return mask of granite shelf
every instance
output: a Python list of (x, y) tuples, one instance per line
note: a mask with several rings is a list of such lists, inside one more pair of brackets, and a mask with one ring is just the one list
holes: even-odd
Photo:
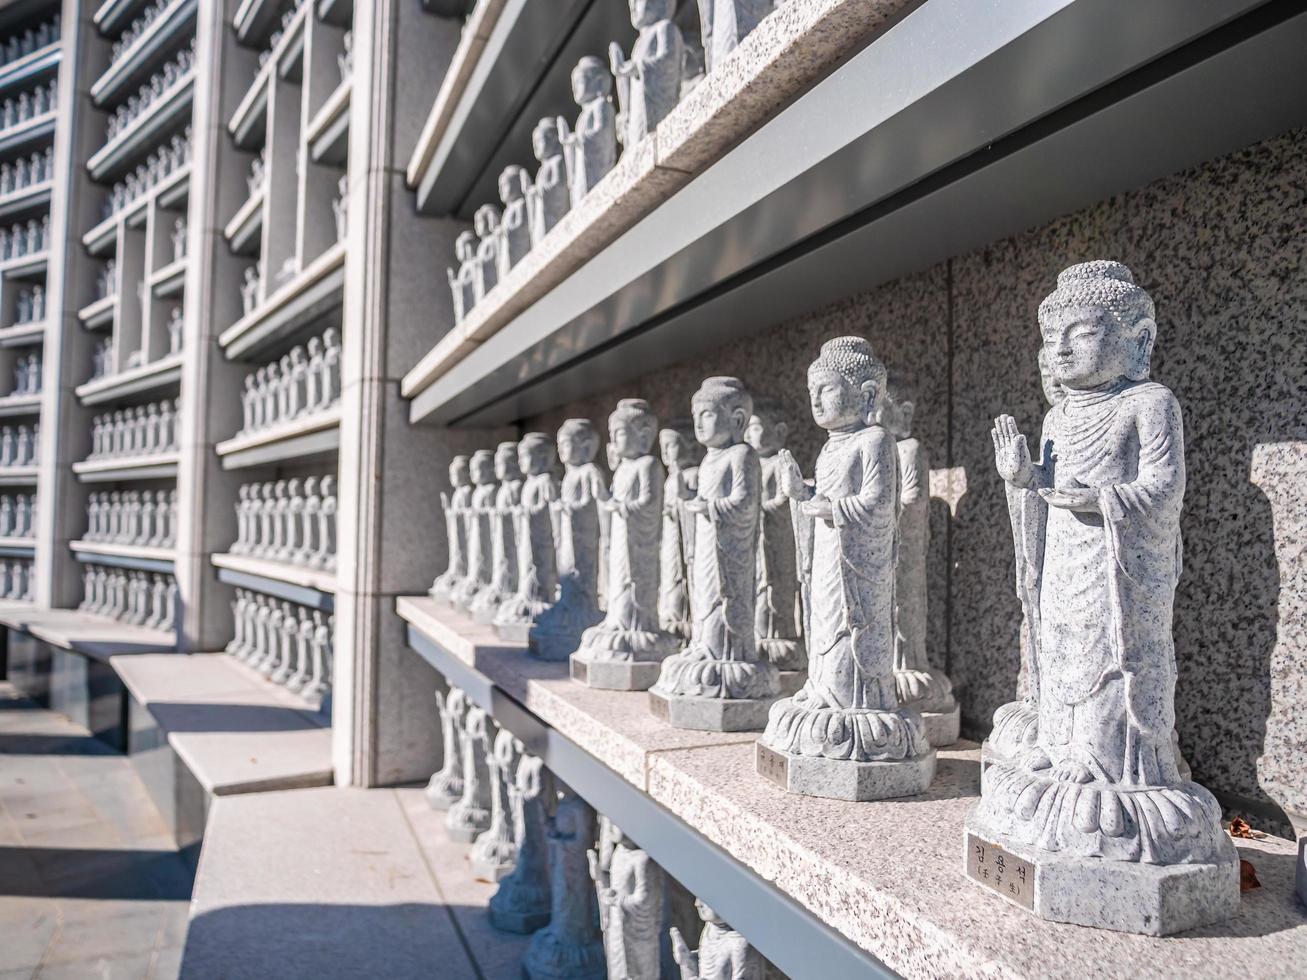
[(164, 95), (156, 100), (125, 130), (121, 132), (92, 155), (87, 164), (87, 169), (93, 179), (100, 182), (110, 181), (131, 170), (136, 163), (153, 149), (170, 130), (182, 128), (184, 119), (188, 118), (194, 97), (195, 74), (193, 68)]
[(214, 450), (221, 457), (223, 470), (234, 470), (297, 459), (305, 459), (332, 454), (338, 451), (340, 435), (340, 407), (336, 405), (327, 409), (294, 419), (289, 422), (218, 443)]
[(110, 403), (131, 395), (176, 388), (180, 384), (184, 359), (184, 353), (177, 353), (149, 363), (77, 386), (74, 391), (81, 403), (88, 406)]
[(198, 0), (174, 0), (164, 12), (157, 16), (150, 25), (132, 44), (91, 86), (90, 93), (94, 104), (101, 107), (115, 103), (136, 90), (165, 58), (172, 55), (183, 43), (187, 35), (193, 34)]
[(231, 326), (219, 336), (219, 342), (229, 360), (249, 358), (291, 336), (299, 330), (342, 306), (343, 300), (345, 245), (342, 241), (334, 245), (303, 269), (294, 279), (283, 286), (256, 309)]
[(218, 553), (211, 556), (212, 563), (215, 567), (242, 573), (251, 577), (263, 579), (314, 591), (321, 594), (334, 596), (336, 589), (336, 572), (309, 568), (284, 562), (231, 553)]
[(44, 321), (10, 325), (9, 327), (0, 328), (0, 348), (11, 348), (36, 345), (43, 342), (48, 324)]
[(107, 0), (93, 13), (93, 22), (102, 35), (108, 36), (116, 34), (128, 26), (132, 18), (144, 4), (144, 0)]
[(335, 607), (335, 575), (276, 562), (223, 553), (217, 553), (210, 556), (219, 581), (237, 588), (243, 588), (327, 613), (333, 612)]
[(41, 251), (5, 260), (0, 263), (0, 276), (6, 279), (32, 279), (45, 276), (49, 260), (49, 252)]
[(53, 181), (46, 181), (0, 197), (0, 219), (8, 219), (17, 214), (21, 214), (34, 209), (48, 207), (51, 200), (53, 189)]
[[(403, 381), (414, 421), (498, 425), (613, 385), (803, 313), (817, 294), (826, 302), (862, 291), (1155, 178), (1307, 122), (1307, 62), (1292, 55), (1307, 46), (1307, 15), (1290, 5), (1224, 0), (1198, 15), (1189, 3), (1165, 0), (1126, 47), (1091, 40), (1118, 35), (1120, 25), (1089, 0), (1074, 0), (1051, 12), (1045, 6), (1012, 7), (997, 21), (964, 3), (934, 0), (904, 13), (892, 26), (703, 169), (702, 147), (718, 152), (736, 116), (709, 79), (684, 101), (652, 140), (650, 177), (616, 187), (635, 162), (624, 160), (591, 196), (630, 191), (616, 202), (597, 201), (568, 216), (574, 225), (595, 207), (619, 221), (600, 255), (566, 241), (567, 219), (550, 233), (559, 247), (540, 246), (499, 287), (502, 297), (548, 262), (576, 270), (556, 281), (549, 275), (506, 311), (509, 320), (489, 332), (486, 312), (447, 337)], [(768, 19), (750, 38), (760, 72), (787, 21)], [(829, 1), (781, 8), (797, 18), (852, 5)], [(770, 55), (781, 66), (809, 49), (779, 46)], [(1078, 52), (1071, 61), (1038, 56), (1049, 50)], [(925, 49), (931, 50), (930, 71), (916, 70)], [(675, 170), (699, 173), (682, 186)]]
[(116, 248), (118, 227), (123, 219), (122, 212), (104, 219), (82, 236), (82, 243), (90, 255), (98, 257), (113, 253)]
[(190, 163), (187, 163), (125, 208), (99, 222), (96, 226), (82, 236), (82, 243), (91, 255), (99, 257), (112, 253), (116, 249), (118, 226), (122, 224), (137, 226), (145, 221), (151, 200), (155, 201), (159, 208), (173, 208), (186, 199), (189, 192)]
[(78, 319), (87, 330), (96, 330), (112, 326), (117, 310), (117, 294), (105, 297), (90, 304), (78, 311)]
[(38, 477), (38, 468), (34, 466), (2, 466), (0, 470), (0, 486), (27, 486), (36, 484)]
[(325, 23), (340, 27), (349, 27), (353, 24), (354, 10), (354, 0), (317, 0), (317, 17)]
[(109, 566), (172, 574), (175, 566), (175, 554), (172, 548), (105, 543), (79, 540), (68, 543), (77, 561)]
[(52, 71), (60, 64), (62, 53), (62, 45), (60, 41), (56, 41), (5, 65), (0, 71), (0, 98), (7, 90), (29, 85), (37, 78)]
[(245, 201), (225, 227), (223, 232), (233, 253), (243, 255), (257, 254), (260, 244), (260, 235), (263, 223), (265, 192), (262, 188)]
[(166, 298), (178, 295), (184, 292), (185, 280), (188, 263), (184, 255), (181, 259), (177, 259), (152, 273), (149, 278), (150, 288), (154, 296), (158, 298)]
[(0, 557), (31, 557), (35, 554), (36, 542), (34, 537), (0, 537)]
[(352, 86), (348, 78), (338, 86), (306, 127), (304, 139), (309, 151), (309, 158), (316, 163), (338, 167), (344, 165), (348, 155), (349, 111)]
[(857, 804), (789, 795), (755, 773), (753, 736), (697, 733), (670, 728), (648, 713), (647, 694), (591, 690), (568, 679), (566, 665), (543, 663), (432, 599), (400, 597), (396, 609), (409, 625), (409, 645), (544, 759), (547, 766), (610, 817), (669, 872), (745, 933), (762, 953), (791, 976), (867, 976), (1037, 977), (1084, 973), (1088, 963), (1099, 976), (1224, 977), (1232, 962), (1256, 971), (1278, 972), (1276, 965), (1299, 960), (1307, 942), (1307, 923), (1293, 896), (1294, 847), (1283, 840), (1237, 841), (1243, 857), (1253, 863), (1264, 887), (1243, 897), (1240, 915), (1223, 926), (1193, 931), (1180, 938), (1156, 939), (1046, 923), (965, 881), (961, 869), (963, 816), (979, 795), (979, 750), (965, 741), (940, 751), (937, 778), (927, 794), (909, 799)]
[(57, 112), (51, 111), (0, 131), (0, 153), (7, 154), (18, 150), (28, 144), (53, 138), (56, 126)]
[(72, 463), (72, 469), (82, 483), (90, 483), (164, 479), (176, 479), (179, 462), (179, 453), (171, 452), (139, 457), (116, 458), (105, 460), (86, 460)]
[(29, 605), (25, 608), (11, 607), (0, 608), (0, 626), (26, 633), (46, 643), (81, 654), (91, 659), (106, 663), (110, 657), (121, 654), (166, 653), (177, 649), (176, 633), (117, 621), (108, 617), (72, 609), (51, 609)]
[(16, 396), (6, 396), (0, 397), (0, 418), (7, 418), (40, 414), (42, 403), (42, 396), (39, 392), (35, 394)]

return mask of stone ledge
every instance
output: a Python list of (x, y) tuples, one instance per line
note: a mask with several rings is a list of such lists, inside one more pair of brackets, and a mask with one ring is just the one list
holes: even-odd
[(481, 674), (550, 727), (631, 782), (705, 838), (892, 969), (906, 976), (1042, 977), (1052, 975), (1223, 978), (1235, 962), (1241, 971), (1276, 974), (1284, 962), (1300, 962), (1307, 953), (1307, 918), (1293, 896), (1296, 847), (1283, 840), (1238, 841), (1242, 857), (1254, 864), (1264, 887), (1244, 895), (1238, 916), (1226, 923), (1161, 940), (1043, 922), (965, 880), (960, 859), (964, 816), (979, 795), (979, 747), (966, 741), (938, 751), (937, 776), (926, 794), (909, 799), (854, 803), (789, 795), (756, 772), (754, 736), (711, 736), (664, 727), (649, 714), (644, 694), (591, 690), (565, 679), (565, 665), (539, 662), (433, 599), (398, 599), (398, 614), (431, 641)]
[(331, 733), (326, 720), (301, 699), (223, 654), (114, 657), (111, 664), (136, 702), (149, 711), (172, 748), (206, 793), (216, 797), (291, 788), (328, 785), (332, 782)]
[(421, 791), (320, 788), (221, 798), (212, 806), (192, 898), (190, 922), (181, 968), (185, 980), (266, 975), (273, 963), (279, 976), (332, 978), (383, 976), (391, 980), (465, 980), (516, 975), (518, 960), (528, 938), (487, 931), (485, 907), (495, 886), (471, 882), (465, 867), (465, 848), (448, 842), (433, 825), (443, 814), (422, 813)]
[(110, 618), (71, 609), (53, 609), (28, 606), (24, 608), (14, 607), (0, 607), (0, 626), (26, 633), (43, 642), (100, 661), (107, 661), (110, 657), (121, 654), (137, 655), (174, 651), (178, 644), (174, 633), (120, 622)]

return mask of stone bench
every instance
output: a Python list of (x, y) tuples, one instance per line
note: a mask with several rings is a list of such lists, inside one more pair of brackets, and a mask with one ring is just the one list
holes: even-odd
[(207, 816), (215, 798), (277, 790), (330, 785), (333, 780), (330, 721), (292, 693), (271, 683), (238, 661), (223, 654), (167, 655), (138, 655), (112, 657), (110, 664), (128, 691), (127, 751), (161, 813), (171, 825), (179, 847), (192, 846), (204, 836)]
[(472, 880), (466, 866), (466, 846), (450, 842), (442, 827), (444, 814), (431, 811), (420, 789), (320, 788), (218, 797), (213, 803), (192, 898), (190, 921), (181, 967), (184, 980), (275, 975), (280, 979), (384, 976), (388, 980), (466, 980), (520, 976), (520, 961), (530, 938), (492, 930), (485, 909), (496, 886)]
[(39, 608), (29, 603), (7, 602), (0, 605), (0, 660), (4, 665), (3, 674), (26, 695), (73, 720), (110, 745), (121, 750), (125, 745), (126, 691), (108, 661), (113, 656), (166, 653), (176, 649), (175, 633), (118, 622), (114, 619), (70, 609)]

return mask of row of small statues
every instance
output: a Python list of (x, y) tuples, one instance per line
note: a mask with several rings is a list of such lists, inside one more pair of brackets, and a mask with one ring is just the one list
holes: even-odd
[(279, 44), (282, 38), (290, 27), (299, 11), (310, 0), (294, 0), (293, 4), (283, 11), (278, 27), (271, 32), (265, 48), (259, 52), (258, 63), (260, 67), (265, 65)]
[(245, 484), (240, 487), (235, 507), (238, 531), (231, 552), (331, 572), (336, 566), (337, 528), (337, 500), (334, 475), (320, 477), (294, 478), (259, 484)]
[(155, 0), (137, 15), (110, 47), (110, 66), (116, 65), (125, 56), (130, 53), (133, 46), (137, 41), (176, 0)]
[(21, 287), (16, 291), (15, 302), (15, 325), (41, 322), (45, 319), (46, 311), (45, 294), (44, 287), (39, 285)]
[(89, 380), (94, 381), (114, 373), (114, 358), (115, 346), (113, 336), (110, 334), (100, 339), (96, 344), (92, 352), (92, 372)]
[(14, 387), (5, 397), (22, 397), (37, 394), (41, 391), (42, 383), (42, 359), (39, 351), (34, 351), (25, 357), (21, 355), (16, 356), (14, 370)]
[(106, 127), (106, 141), (112, 141), (120, 134), (125, 132), (178, 84), (188, 76), (194, 66), (195, 54), (195, 40), (192, 36), (187, 46), (183, 48), (157, 72), (120, 106), (114, 112), (109, 118)]
[[(466, 554), (477, 583), (518, 570), (518, 613), (537, 652), (556, 652), (558, 634), (580, 635), (572, 676), (598, 686), (637, 686), (643, 664), (656, 665), (649, 709), (674, 726), (721, 730), (765, 729), (755, 748), (758, 772), (791, 792), (856, 801), (920, 795), (936, 774), (927, 705), (911, 700), (919, 688), (943, 696), (948, 678), (905, 655), (905, 639), (916, 646), (925, 587), (902, 576), (902, 551), (920, 549), (908, 522), (910, 485), (924, 496), (925, 464), (914, 475), (900, 445), (903, 402), (866, 339), (843, 336), (824, 343), (806, 378), (813, 421), (828, 434), (809, 481), (785, 448), (770, 466), (750, 442), (756, 407), (738, 378), (709, 378), (690, 400), (696, 437), (707, 449), (690, 493), (675, 485), (667, 497), (684, 499), (690, 621), (689, 644), (670, 636), (659, 620), (658, 519), (663, 470), (651, 454), (656, 425), (646, 403), (625, 399), (610, 419), (610, 440), (621, 457), (608, 494), (593, 473), (562, 493), (565, 561), (555, 562), (551, 524), (551, 442), (529, 435), (519, 445), (529, 475), (502, 507), (478, 513), (468, 525)], [(1163, 934), (1228, 918), (1239, 907), (1239, 863), (1215, 798), (1189, 777), (1175, 739), (1172, 607), (1181, 565), (1180, 518), (1186, 479), (1180, 404), (1168, 388), (1149, 379), (1157, 326), (1154, 302), (1122, 263), (1096, 260), (1066, 268), (1039, 308), (1041, 378), (1049, 406), (1035, 453), (1010, 415), (996, 418), (991, 438), (1011, 517), (1025, 643), (1016, 700), (1000, 708), (982, 752), (982, 798), (965, 819), (970, 877), (994, 888), (993, 854), (1057, 866), (1058, 887), (1025, 893), (1037, 915), (1085, 925)], [(758, 525), (788, 516), (800, 587), (808, 672), (798, 692), (785, 698), (777, 666), (758, 640)], [(595, 597), (598, 507), (608, 510), (606, 615), (598, 627)], [(515, 529), (516, 556), (505, 565), (504, 531)], [(563, 450), (572, 469), (594, 453)], [(485, 563), (485, 535), (492, 534), (494, 569)], [(1111, 912), (1088, 897), (1113, 894)], [(1007, 898), (1021, 886), (1007, 879), (999, 890)], [(486, 480), (487, 453), (473, 471)], [(455, 600), (477, 595), (454, 585)]]
[[(652, 980), (674, 975), (686, 980), (770, 980), (783, 976), (707, 905), (695, 899), (610, 819), (598, 816), (586, 801), (549, 771), (510, 731), (499, 727), (458, 688), (435, 693), (443, 736), (444, 764), (427, 785), (426, 795), (433, 808), (446, 811), (446, 830), (453, 841), (470, 844), (468, 864), (473, 877), (499, 885), (489, 904), (490, 923), (502, 931), (533, 935), (521, 965), (527, 980), (603, 980), (609, 978)], [(684, 935), (700, 934), (697, 952), (690, 949)]]
[(34, 563), (31, 559), (3, 558), (0, 562), (0, 599), (30, 601), (34, 599), (33, 591), (34, 581)]
[(13, 162), (7, 161), (0, 163), (0, 195), (17, 192), (33, 186), (45, 183), (53, 179), (53, 147), (47, 147), (44, 151), (32, 153), (29, 158), (17, 157)]
[[(142, 346), (128, 355), (121, 365), (117, 364), (116, 354), (117, 348), (112, 336), (106, 337), (98, 344), (93, 352), (91, 381), (114, 374), (138, 368), (148, 363), (148, 355), (145, 345), (148, 338), (143, 335), (140, 339)], [(164, 325), (168, 338), (168, 347), (167, 356), (172, 356), (181, 352), (184, 339), (184, 315), (181, 305), (175, 304), (171, 307), (167, 320)]]
[(33, 119), (55, 111), (57, 105), (58, 81), (56, 77), (47, 83), (36, 85), (32, 90), (19, 93), (16, 98), (6, 97), (0, 104), (0, 131), (20, 126)]
[(333, 406), (339, 400), (341, 392), (341, 351), (339, 335), (335, 328), (329, 328), (319, 337), (310, 338), (306, 347), (297, 345), (286, 355), (246, 376), (242, 396), (243, 423), (239, 435), (251, 434)]
[(40, 220), (30, 219), (25, 223), (16, 223), (8, 229), (0, 229), (0, 261), (19, 258), (43, 252), (49, 248), (50, 226), (50, 218), (47, 213)]
[(40, 423), (36, 422), (30, 428), (25, 424), (14, 426), (7, 425), (0, 427), (0, 468), (37, 466), (40, 461)]
[(332, 679), (334, 617), (326, 614), (245, 589), (237, 589), (233, 602), (234, 636), (225, 651), (272, 680), (299, 694), (324, 713), (328, 713)]
[(171, 575), (86, 564), (83, 573), (83, 599), (78, 607), (79, 611), (111, 618), (123, 623), (171, 632), (176, 626), (179, 607), (179, 593), (175, 578)]
[(106, 220), (134, 203), (190, 163), (192, 151), (192, 131), (189, 125), (179, 134), (174, 134), (167, 143), (161, 145), (151, 152), (145, 163), (139, 165), (122, 180), (115, 182), (103, 203), (102, 214)]
[(11, 495), (7, 494), (0, 494), (0, 538), (28, 538), (34, 536), (37, 519), (37, 497), (36, 493)]
[(115, 491), (92, 493), (88, 499), (86, 540), (90, 542), (150, 547), (169, 548), (175, 546), (178, 521), (178, 503), (177, 490), (167, 491)]
[(93, 417), (91, 429), (92, 447), (88, 460), (150, 456), (177, 451), (180, 447), (180, 398), (106, 412)]
[[(699, 0), (700, 39), (685, 36), (675, 22), (676, 0), (647, 0), (631, 6), (631, 21), (638, 34), (629, 58), (616, 43), (610, 44), (607, 65), (597, 56), (582, 57), (571, 74), (572, 97), (581, 110), (572, 128), (561, 116), (541, 119), (532, 133), (532, 151), (539, 165), (534, 182), (525, 168), (514, 164), (503, 171), (497, 184), (504, 212), (489, 203), (474, 213), (474, 231), (464, 231), (454, 243), (458, 269), (446, 269), (453, 297), (455, 323), (460, 322), (557, 223), (586, 196), (617, 163), (619, 143), (626, 151), (636, 146), (668, 116), (682, 98), (727, 57), (773, 8), (773, 0)], [(618, 106), (611, 104), (615, 78)]]
[(102, 300), (117, 294), (117, 263), (115, 258), (107, 258), (96, 277), (96, 300)]
[(59, 41), (61, 36), (61, 16), (57, 13), (48, 21), (43, 22), (35, 28), (26, 29), (23, 33), (9, 36), (0, 47), (0, 68)]

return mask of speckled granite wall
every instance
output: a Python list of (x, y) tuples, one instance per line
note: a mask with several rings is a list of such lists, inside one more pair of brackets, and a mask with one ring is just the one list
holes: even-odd
[(1013, 696), (1018, 660), (1019, 608), (1012, 588), (1013, 556), (1001, 484), (993, 471), (989, 429), (993, 415), (1009, 411), (1033, 435), (1044, 412), (1037, 371), (1037, 306), (1065, 265), (1092, 258), (1116, 258), (1129, 264), (1157, 302), (1160, 330), (1152, 376), (1175, 390), (1185, 411), (1188, 475), (1184, 520), (1185, 568), (1176, 599), (1177, 728), (1195, 776), (1260, 825), (1286, 833), (1283, 813), (1307, 814), (1307, 366), (1307, 131), (1298, 131), (1117, 197), (1044, 226), (785, 324), (746, 344), (731, 345), (696, 364), (662, 371), (612, 392), (527, 421), (528, 428), (551, 428), (573, 414), (603, 420), (620, 394), (646, 396), (663, 418), (688, 415), (688, 397), (704, 375), (737, 374), (757, 392), (780, 396), (797, 419), (792, 445), (806, 468), (821, 443), (805, 405), (805, 369), (823, 339), (853, 331), (870, 337), (890, 368), (916, 377), (922, 438), (932, 456), (931, 656), (955, 679), (968, 730), (983, 733), (995, 708)]

